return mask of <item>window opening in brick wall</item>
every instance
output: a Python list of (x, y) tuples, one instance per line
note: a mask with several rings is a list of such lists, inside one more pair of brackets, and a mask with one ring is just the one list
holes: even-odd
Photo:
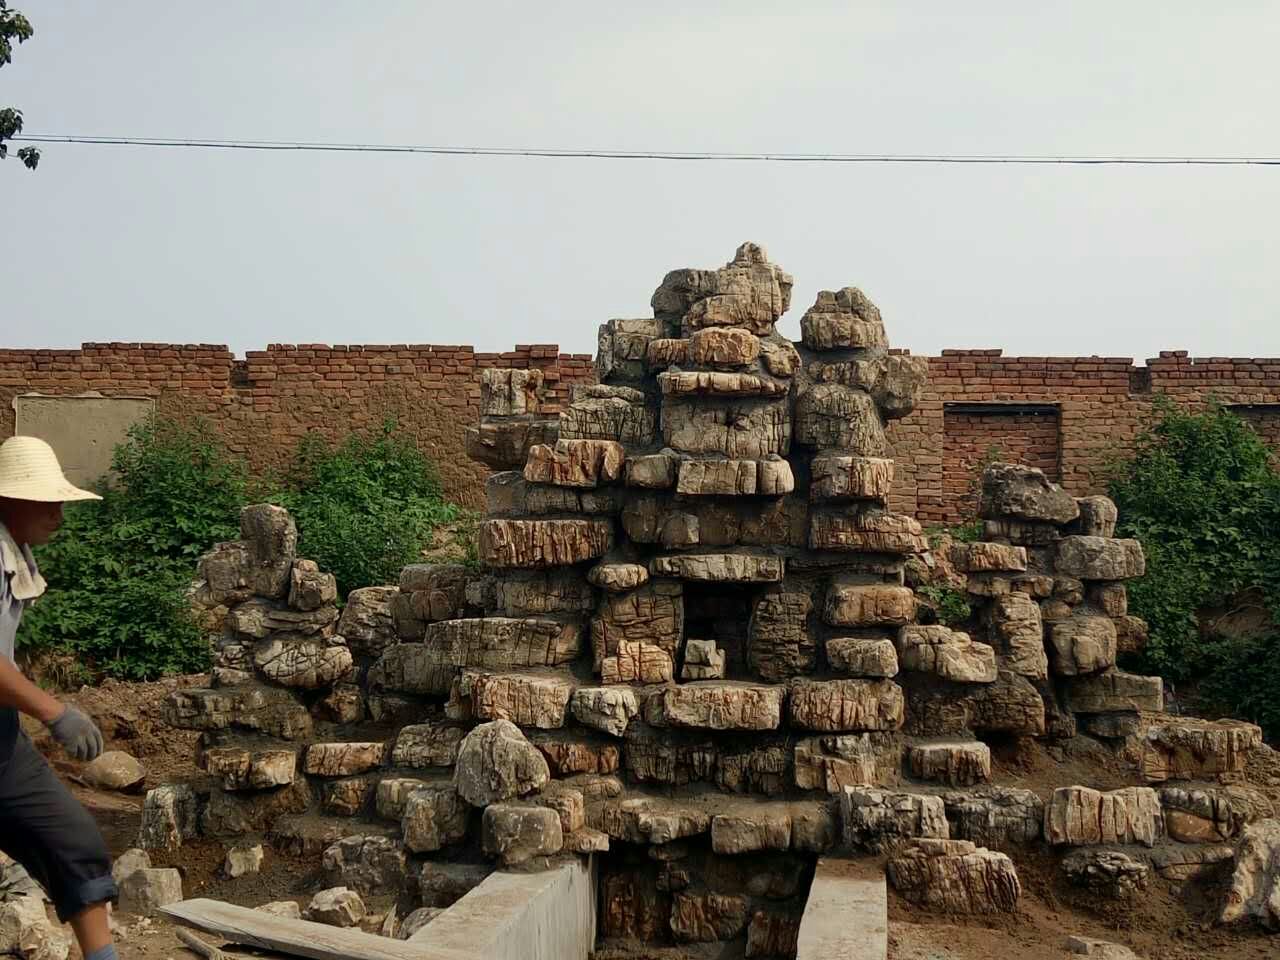
[(1274, 450), (1280, 453), (1280, 404), (1227, 404), (1227, 409), (1248, 421), (1263, 440)]
[(944, 405), (943, 480), (943, 506), (948, 522), (965, 522), (977, 514), (980, 473), (986, 463), (992, 460), (1019, 463), (1041, 469), (1051, 481), (1060, 479), (1060, 411), (1056, 404), (1027, 404), (949, 403)]

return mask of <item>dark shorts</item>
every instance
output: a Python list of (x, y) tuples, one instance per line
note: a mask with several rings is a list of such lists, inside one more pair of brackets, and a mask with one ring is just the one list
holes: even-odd
[(98, 827), (90, 815), (59, 780), (25, 735), (18, 733), (8, 760), (0, 758), (0, 850), (24, 866), (30, 875), (45, 888), (63, 923), (92, 905), (115, 899), (118, 891), (111, 875), (112, 861)]

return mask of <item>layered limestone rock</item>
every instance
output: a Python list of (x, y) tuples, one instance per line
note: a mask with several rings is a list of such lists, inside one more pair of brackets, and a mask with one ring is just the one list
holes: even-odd
[(1045, 836), (1050, 844), (1075, 846), (1111, 843), (1153, 846), (1163, 834), (1164, 823), (1159, 796), (1149, 788), (1130, 787), (1104, 793), (1080, 786), (1057, 788), (1046, 807), (1045, 818)]
[(1232, 923), (1248, 918), (1256, 919), (1269, 930), (1280, 930), (1280, 820), (1265, 820), (1246, 828), (1235, 853), (1235, 864), (1230, 883), (1219, 918), (1222, 923)]
[(977, 914), (1015, 911), (1021, 888), (1013, 863), (1007, 855), (978, 847), (966, 840), (923, 839), (914, 841), (887, 862), (888, 879), (904, 898), (926, 908), (952, 913)]
[(1140, 768), (1147, 781), (1156, 783), (1171, 779), (1180, 780), (1230, 779), (1241, 774), (1250, 751), (1262, 744), (1262, 730), (1256, 725), (1239, 721), (1209, 721), (1192, 718), (1169, 718), (1148, 725), (1140, 734), (1141, 749)]
[(997, 677), (997, 666), (995, 652), (989, 645), (972, 641), (968, 635), (942, 626), (909, 625), (902, 628), (898, 637), (898, 657), (901, 669), (932, 674), (943, 679), (961, 683), (993, 683)]
[(990, 780), (991, 774), (991, 755), (989, 746), (978, 741), (964, 742), (939, 742), (913, 745), (908, 751), (908, 762), (912, 776), (921, 780), (943, 783), (952, 786), (966, 786)]
[(840, 796), (842, 841), (849, 846), (879, 852), (900, 847), (904, 842), (918, 838), (948, 839), (949, 830), (942, 798), (923, 794), (887, 791), (871, 788), (846, 787)]

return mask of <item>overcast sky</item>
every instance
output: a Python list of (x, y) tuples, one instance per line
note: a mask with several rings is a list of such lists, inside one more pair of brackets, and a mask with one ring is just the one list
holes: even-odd
[[(225, 342), (239, 353), (273, 342), (469, 343), (488, 351), (536, 341), (590, 353), (601, 320), (649, 314), (649, 296), (668, 268), (722, 265), (742, 240), (757, 240), (797, 281), (783, 331), (798, 339), (799, 318), (818, 290), (856, 284), (881, 306), (893, 344), (928, 354), (945, 347), (1004, 347), (1006, 354), (1153, 356), (1161, 349), (1188, 349), (1195, 355), (1280, 356), (1280, 167), (1071, 167), (703, 163), (286, 153), (48, 145), (38, 172), (0, 162), (0, 346), (76, 346), (85, 339)], [(29, 133), (687, 151), (1069, 155), (1280, 155), (1280, 6), (1273, 2), (873, 3), (685, 2), (242, 2), (13, 0), (37, 31), (0, 73), (0, 105), (23, 108)]]

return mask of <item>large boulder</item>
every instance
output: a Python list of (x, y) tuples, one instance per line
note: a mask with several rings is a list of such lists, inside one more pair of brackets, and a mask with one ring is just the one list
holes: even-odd
[(914, 841), (887, 862), (888, 879), (904, 898), (927, 908), (949, 912), (982, 914), (1013, 911), (1022, 890), (1013, 863), (1007, 855), (977, 847), (967, 840), (923, 839)]
[(1232, 923), (1248, 918), (1256, 919), (1266, 928), (1280, 931), (1280, 820), (1262, 820), (1246, 828), (1236, 851), (1235, 867), (1220, 918), (1222, 923)]
[(1057, 484), (1050, 482), (1042, 470), (1017, 464), (994, 463), (987, 468), (982, 477), (981, 516), (993, 520), (1010, 519), (1064, 524), (1078, 518), (1079, 508), (1074, 498)]
[(496, 720), (478, 726), (468, 733), (459, 747), (454, 777), (459, 795), (470, 804), (478, 807), (534, 792), (544, 787), (550, 778), (548, 764), (540, 751), (534, 747), (516, 725), (506, 720)]

